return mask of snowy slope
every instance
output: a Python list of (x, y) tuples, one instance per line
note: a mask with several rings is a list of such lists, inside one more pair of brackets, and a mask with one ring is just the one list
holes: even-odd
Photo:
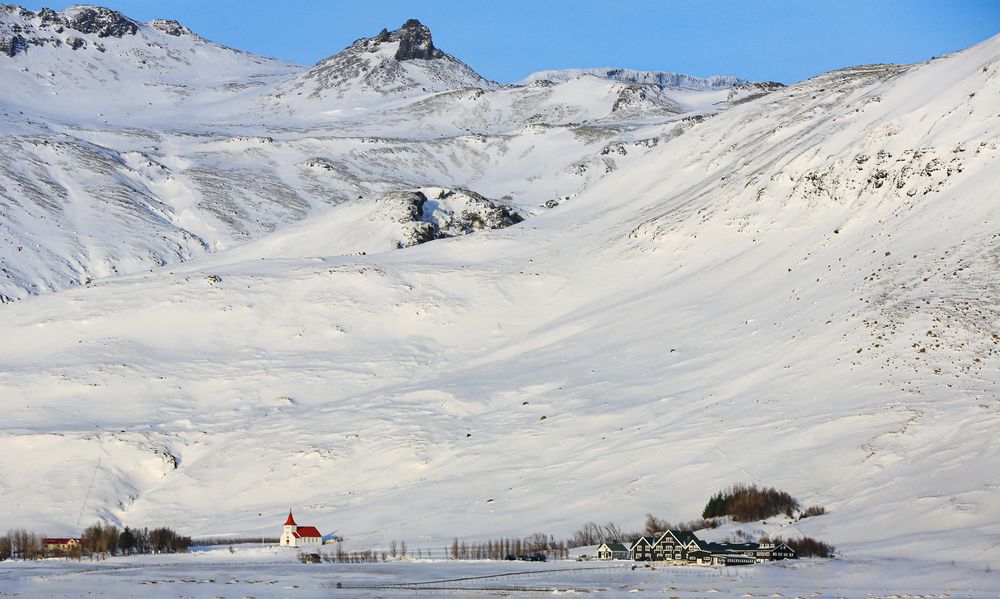
[(663, 87), (688, 88), (695, 89), (728, 88), (740, 85), (747, 85), (752, 83), (744, 79), (732, 76), (722, 76), (698, 77), (685, 74), (662, 71), (644, 71), (631, 69), (604, 67), (606, 68), (585, 68), (539, 71), (531, 74), (522, 80), (522, 84), (546, 80), (553, 82), (563, 82), (582, 77), (594, 77), (614, 80), (636, 84), (653, 84)]
[[(467, 188), (495, 199), (507, 196), (529, 213), (563, 201), (677, 132), (677, 120), (724, 109), (723, 90), (685, 92), (683, 99), (652, 85), (638, 86), (593, 78), (559, 84), (499, 88), (432, 44), (430, 31), (416, 21), (365, 39), (308, 69), (223, 47), (201, 38), (174, 21), (137, 22), (112, 10), (79, 6), (59, 13), (7, 7), (0, 12), (0, 34), (11, 51), (0, 55), (5, 84), (0, 97), (0, 297), (6, 301), (187, 260), (252, 241), (310, 217), (337, 219), (326, 212), (340, 204), (359, 204), (344, 210), (363, 215), (383, 193), (427, 187)], [(396, 244), (351, 236), (325, 244), (325, 253), (353, 253)]]
[(221, 46), (201, 38), (175, 21), (157, 20), (141, 24), (117, 12), (102, 7), (78, 6), (59, 12), (43, 9), (37, 13), (6, 4), (0, 11), (0, 74), (5, 84), (0, 100), (7, 110), (69, 119), (76, 124), (94, 125), (153, 122), (161, 126), (170, 122), (170, 116), (196, 107), (203, 110), (298, 71), (299, 66)]
[[(585, 177), (606, 159), (616, 161), (561, 202), (516, 226), (375, 254), (351, 255), (324, 237), (339, 230), (324, 216), (261, 234), (252, 243), (146, 273), (120, 276), (2, 306), (4, 335), (18, 342), (0, 345), (0, 408), (6, 416), (0, 454), (38, 457), (0, 462), (3, 521), (71, 533), (79, 514), (133, 524), (170, 522), (193, 534), (273, 532), (280, 512), (293, 504), (303, 520), (347, 535), (354, 547), (381, 546), (390, 538), (436, 547), (454, 536), (521, 535), (538, 529), (565, 535), (587, 520), (616, 520), (631, 528), (649, 511), (678, 520), (697, 516), (709, 494), (735, 480), (776, 486), (831, 512), (823, 517), (751, 526), (772, 534), (810, 534), (832, 542), (848, 556), (995, 562), (1000, 555), (1000, 470), (997, 349), (997, 162), (1000, 151), (1000, 37), (921, 65), (860, 67), (833, 72), (702, 118), (679, 117), (613, 134), (605, 127), (530, 126), (513, 136), (371, 140), (372, 160), (414, 185), (418, 178), (467, 178), (459, 185), (497, 198), (506, 185), (557, 191), (564, 177)], [(242, 156), (216, 165), (256, 164), (360, 144), (362, 140), (275, 134), (274, 141), (236, 140)], [(567, 146), (584, 175), (559, 170)], [(203, 152), (229, 142), (210, 137), (196, 141)], [(537, 178), (518, 176), (521, 166), (537, 168)], [(359, 163), (330, 167), (358, 174)]]
[(353, 100), (395, 98), (467, 88), (486, 89), (496, 87), (495, 83), (487, 81), (465, 64), (434, 46), (430, 30), (414, 18), (392, 33), (384, 29), (375, 37), (358, 39), (348, 48), (320, 62), (308, 70), (285, 81), (267, 99), (278, 105), (302, 101), (315, 104), (340, 106)]

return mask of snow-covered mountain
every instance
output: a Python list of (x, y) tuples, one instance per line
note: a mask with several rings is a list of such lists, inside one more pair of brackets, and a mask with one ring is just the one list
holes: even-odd
[(720, 75), (707, 77), (698, 77), (685, 74), (662, 71), (644, 71), (631, 69), (604, 67), (606, 68), (583, 68), (539, 71), (531, 74), (522, 80), (522, 83), (531, 83), (544, 80), (559, 83), (582, 77), (594, 77), (636, 84), (652, 84), (662, 87), (700, 89), (730, 88), (753, 84), (748, 80), (733, 76)]
[[(0, 31), (12, 51), (0, 57), (5, 84), (0, 96), (0, 295), (5, 301), (183, 261), (254, 240), (340, 204), (361, 203), (345, 210), (366, 215), (382, 194), (426, 187), (463, 188), (498, 199), (508, 195), (525, 214), (559, 203), (677, 131), (683, 118), (727, 107), (724, 89), (675, 97), (669, 90), (604, 80), (498, 87), (434, 46), (428, 29), (415, 20), (356, 43), (309, 69), (215, 45), (172, 21), (140, 23), (105, 8), (75, 7), (62, 12), (5, 7), (0, 13)], [(321, 253), (353, 253), (397, 244), (349, 236), (327, 242)]]
[[(4, 294), (22, 299), (0, 308), (6, 344), (0, 345), (0, 454), (32, 457), (0, 462), (3, 521), (70, 532), (80, 513), (135, 524), (170, 522), (194, 534), (269, 532), (290, 503), (309, 520), (344, 533), (355, 546), (380, 546), (394, 537), (435, 547), (453, 536), (519, 535), (536, 529), (566, 535), (584, 521), (613, 519), (631, 528), (649, 511), (677, 520), (696, 517), (710, 493), (737, 480), (777, 486), (830, 512), (822, 517), (747, 525), (752, 534), (813, 535), (836, 544), (847, 559), (955, 560), (978, 568), (1000, 557), (1000, 448), (997, 282), (1000, 134), (1000, 36), (957, 54), (910, 66), (878, 65), (840, 70), (761, 96), (742, 87), (698, 90), (588, 76), (510, 87), (382, 91), (368, 114), (340, 113), (335, 98), (291, 103), (266, 126), (258, 109), (299, 74), (259, 87), (240, 114), (215, 125), (191, 104), (169, 131), (115, 122), (99, 127), (5, 113), (0, 183)], [(613, 106), (632, 85), (664, 97), (618, 117)], [(67, 288), (67, 280), (111, 264), (129, 266), (84, 287)], [(400, 52), (391, 32), (372, 54)], [(431, 230), (435, 241), (397, 250)]]
[(302, 95), (308, 100), (326, 102), (347, 98), (402, 97), (467, 88), (486, 89), (496, 87), (495, 83), (487, 81), (465, 64), (434, 46), (430, 30), (416, 19), (410, 19), (400, 29), (390, 32), (384, 28), (376, 37), (358, 39), (348, 48), (320, 62), (305, 72), (289, 79), (276, 89), (275, 95), (291, 100)]
[(106, 7), (76, 6), (60, 12), (45, 9), (35, 12), (11, 5), (0, 6), (0, 75), (5, 83), (1, 99), (5, 112), (45, 115), (47, 119), (64, 118), (78, 126), (113, 127), (152, 120), (161, 126), (181, 122), (175, 115), (192, 110), (205, 110), (215, 104), (238, 97), (299, 70), (299, 66), (231, 49), (201, 38), (175, 21), (161, 19), (142, 24)]

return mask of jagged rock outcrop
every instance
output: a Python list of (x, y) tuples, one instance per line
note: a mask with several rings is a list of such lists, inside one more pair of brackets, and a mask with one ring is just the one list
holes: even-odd
[(120, 38), (129, 35), (135, 35), (139, 28), (139, 23), (128, 18), (116, 11), (101, 7), (83, 7), (75, 10), (75, 14), (69, 17), (67, 21), (68, 27), (85, 34), (94, 34), (101, 38), (108, 37)]
[(27, 43), (24, 37), (16, 33), (12, 35), (0, 35), (0, 53), (9, 57), (13, 57), (23, 50), (27, 47)]
[(372, 217), (376, 220), (389, 220), (403, 225), (403, 239), (397, 243), (400, 248), (416, 245), (437, 239), (466, 235), (481, 230), (506, 228), (524, 220), (523, 216), (511, 206), (485, 197), (473, 191), (462, 189), (453, 190), (438, 188), (429, 188), (425, 191), (403, 191), (387, 193), (378, 199)]
[(86, 48), (87, 42), (81, 38), (72, 36), (66, 38), (65, 42), (67, 46), (74, 50), (77, 50), (81, 48)]
[(61, 31), (66, 24), (66, 20), (61, 17), (60, 14), (53, 10), (48, 8), (43, 8), (35, 14), (39, 17), (41, 26), (46, 27), (51, 27), (57, 31)]
[(612, 112), (620, 116), (634, 116), (640, 114), (678, 114), (684, 111), (677, 103), (663, 94), (662, 88), (653, 84), (633, 84), (625, 87), (620, 91), (617, 99), (612, 108)]
[[(116, 11), (100, 7), (73, 7), (61, 12), (46, 8), (35, 12), (11, 5), (0, 5), (0, 14), (10, 15), (0, 21), (0, 54), (13, 57), (33, 46), (67, 46), (74, 51), (88, 46), (87, 40), (75, 35), (65, 35), (68, 30), (84, 35), (93, 35), (99, 38), (120, 38), (138, 33), (141, 24)], [(95, 42), (92, 47), (100, 50), (104, 47)], [(179, 29), (187, 30), (178, 24)]]
[(308, 98), (325, 99), (331, 92), (337, 97), (378, 94), (383, 95), (410, 94), (471, 88), (491, 88), (497, 85), (484, 79), (467, 65), (434, 46), (430, 30), (416, 19), (410, 19), (395, 31), (382, 30), (373, 37), (359, 39), (346, 49), (320, 62), (301, 76), (289, 81), (280, 93), (299, 95), (302, 90), (308, 90)]
[(192, 34), (191, 30), (179, 23), (178, 21), (170, 19), (155, 19), (149, 22), (150, 26), (168, 35), (179, 37), (183, 35), (190, 35)]
[(419, 59), (429, 60), (434, 59), (440, 59), (444, 57), (444, 53), (433, 46), (431, 31), (418, 20), (410, 19), (398, 30), (388, 35), (386, 41), (399, 41), (399, 46), (395, 54), (395, 59), (401, 61)]

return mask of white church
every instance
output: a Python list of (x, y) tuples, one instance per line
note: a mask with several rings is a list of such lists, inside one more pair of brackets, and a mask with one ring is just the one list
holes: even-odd
[(290, 510), (283, 527), (283, 532), (280, 538), (280, 545), (292, 547), (309, 547), (322, 545), (323, 541), (322, 536), (316, 527), (312, 526), (300, 526), (296, 523)]

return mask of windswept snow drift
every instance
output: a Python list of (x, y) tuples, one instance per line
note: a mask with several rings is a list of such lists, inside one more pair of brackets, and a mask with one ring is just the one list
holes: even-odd
[[(555, 109), (536, 124), (520, 110), (449, 112), (436, 102), (486, 101), (492, 106), (547, 105), (564, 86), (453, 91), (419, 99), (414, 139), (339, 137), (332, 129), (361, 127), (363, 116), (334, 122), (325, 137), (286, 130), (250, 139), (183, 133), (149, 142), (171, 157), (150, 159), (177, 171), (173, 206), (216, 215), (196, 221), (204, 231), (223, 231), (224, 214), (257, 202), (232, 180), (264, 185), (272, 172), (341, 187), (368, 196), (440, 186), (472, 189), (494, 199), (509, 189), (516, 205), (536, 213), (517, 226), (375, 254), (334, 255), (340, 240), (391, 234), (361, 227), (372, 204), (346, 203), (316, 218), (311, 195), (290, 227), (257, 222), (271, 207), (230, 222), (252, 243), (149, 272), (118, 276), (3, 306), (0, 387), (6, 424), (0, 454), (44, 457), (45, 468), (0, 462), (3, 520), (69, 532), (81, 512), (132, 524), (171, 523), (192, 534), (272, 532), (287, 505), (323, 530), (336, 528), (358, 548), (401, 538), (423, 546), (456, 536), (521, 535), (538, 529), (564, 535), (586, 520), (616, 520), (630, 527), (648, 511), (675, 519), (696, 517), (710, 493), (736, 480), (776, 486), (830, 513), (796, 523), (770, 523), (763, 533), (822, 537), (850, 555), (996, 562), (1000, 515), (998, 383), (997, 173), (1000, 144), (1000, 37), (965, 51), (916, 66), (870, 66), (837, 71), (732, 107), (711, 118), (680, 117), (615, 129), (604, 112), (590, 124), (557, 122)], [(407, 122), (396, 106), (370, 126), (402, 132)], [(429, 135), (463, 122), (506, 133)], [(218, 213), (200, 203), (222, 197), (229, 203)], [(124, 131), (85, 134), (120, 143)], [(584, 76), (563, 85), (592, 85), (598, 79)], [(275, 206), (298, 211), (291, 195)]]

